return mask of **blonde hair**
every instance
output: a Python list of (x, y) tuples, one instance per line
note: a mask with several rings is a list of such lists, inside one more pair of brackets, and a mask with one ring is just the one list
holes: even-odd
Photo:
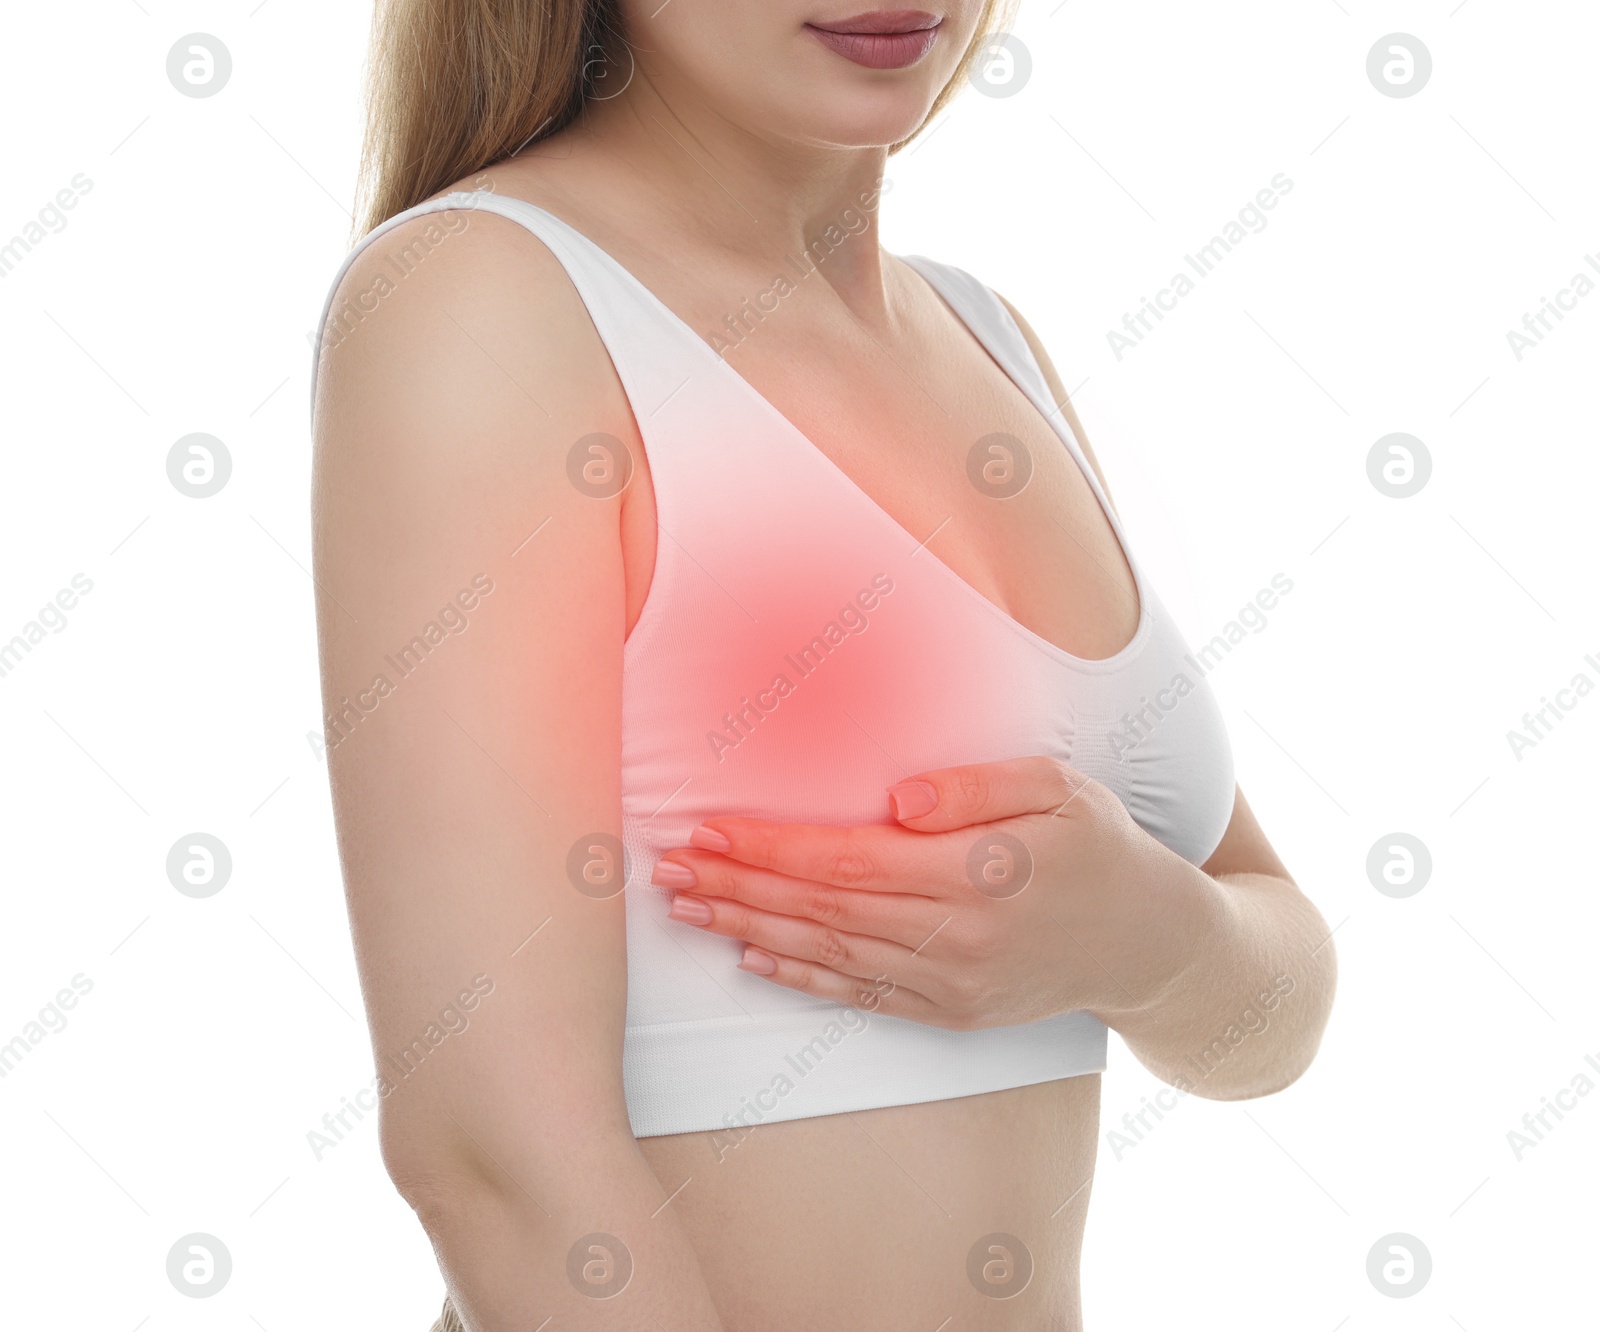
[[(379, 0), (375, 7), (368, 75), (365, 134), (358, 183), (356, 239), (390, 217), (564, 127), (579, 115), (593, 89), (594, 51), (619, 29), (615, 0)], [(955, 97), (997, 20), (1008, 26), (1017, 0), (986, 0), (976, 37), (919, 128), (893, 149), (909, 142)]]

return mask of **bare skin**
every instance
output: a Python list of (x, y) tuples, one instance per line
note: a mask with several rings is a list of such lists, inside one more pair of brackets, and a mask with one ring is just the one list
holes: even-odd
[[(1078, 1261), (1096, 1151), (1100, 1077), (1093, 1075), (974, 1097), (764, 1125), (731, 1150), (707, 1133), (640, 1139), (641, 1149), (668, 1193), (690, 1181), (673, 1202), (728, 1328), (852, 1327), (1009, 1329), (1078, 1327)], [(1039, 414), (917, 274), (884, 255), (885, 302), (853, 311), (833, 288), (805, 287), (725, 358), (906, 529), (921, 538), (938, 529), (930, 548), (988, 598), (1055, 644), (1086, 658), (1110, 656), (1132, 637), (1139, 615), (1133, 577), (1088, 485)], [(593, 136), (574, 133), (475, 178), (479, 187), (539, 203), (602, 245), (696, 331), (715, 331), (743, 297), (771, 283), (775, 255), (757, 254), (740, 270), (721, 247), (700, 249), (689, 235), (631, 237), (605, 196), (610, 166)], [(627, 422), (637, 472), (623, 498), (620, 531), (630, 630), (648, 592), (657, 538), (648, 460), (618, 383), (597, 419)], [(1004, 524), (966, 479), (965, 458), (973, 440), (999, 429), (1021, 438), (1035, 459), (1035, 477)], [(978, 1296), (967, 1276), (968, 1252), (976, 1238), (996, 1231), (1021, 1237), (1034, 1259), (1034, 1277), (1022, 1295), (1002, 1302)], [(864, 233), (851, 243), (873, 247), (876, 234)]]
[[(701, 1133), (634, 1140), (627, 1132), (618, 1065), (625, 980), (620, 900), (597, 904), (566, 886), (565, 855), (577, 837), (617, 828), (620, 647), (648, 596), (657, 537), (648, 462), (628, 401), (578, 297), (551, 254), (508, 220), (476, 213), (325, 359), (318, 407), (317, 552), (326, 698), (333, 709), (458, 586), (485, 569), (496, 582), (471, 628), (383, 702), (330, 757), (363, 983), (379, 1055), (405, 1043), (462, 981), (486, 971), (497, 984), (467, 1034), (446, 1043), (383, 1102), (385, 1159), (432, 1237), (456, 1305), (471, 1332), (528, 1327), (555, 1313), (563, 1326), (780, 1332), (806, 1328), (1078, 1329), (1078, 1260), (1098, 1134), (1098, 1075), (979, 1096), (764, 1125), (730, 1148)], [(1132, 637), (1140, 611), (1131, 573), (1088, 485), (1047, 424), (919, 276), (879, 249), (875, 218), (725, 359), (898, 522), (983, 595), (1055, 645), (1084, 658), (1109, 657)], [(668, 63), (576, 126), (455, 186), (531, 200), (575, 226), (625, 265), (694, 331), (707, 336), (884, 171), (882, 148), (821, 151), (735, 128)], [(1319, 930), (1243, 799), (1204, 876), (1267, 904), (1239, 962), (1174, 996), (1196, 1032), (1249, 1000), (1265, 978), (1241, 969), (1304, 953)], [(1332, 989), (1331, 950), (1301, 977), (1304, 1017), (1199, 1094), (1254, 1096), (1292, 1081), (1310, 1059)], [(573, 1297), (560, 1273), (572, 1240), (594, 1230), (623, 1236), (636, 1264), (633, 1285), (603, 1305)], [(617, 436), (634, 454), (635, 480), (612, 502), (577, 496), (561, 471), (571, 441), (596, 430)], [(1034, 482), (1001, 513), (966, 481), (967, 449), (995, 430), (1020, 438), (1035, 461)], [(967, 1275), (974, 1240), (998, 1232), (1021, 1239), (1035, 1267), (1025, 1290), (1006, 1301), (980, 1296)], [(356, 261), (341, 296), (366, 290), (427, 220), (397, 227)], [(1129, 1016), (1134, 1052), (1166, 1077), (1177, 1056)], [(1030, 333), (1059, 403), (1087, 449), (1064, 389)]]

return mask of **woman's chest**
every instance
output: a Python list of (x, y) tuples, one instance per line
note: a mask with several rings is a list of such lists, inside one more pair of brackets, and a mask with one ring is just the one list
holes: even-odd
[[(835, 301), (794, 299), (725, 353), (726, 368), (832, 466), (834, 486), (860, 493), (905, 535), (907, 546), (925, 549), (989, 602), (1052, 645), (1079, 658), (1110, 658), (1133, 638), (1140, 612), (1135, 577), (1088, 477), (1048, 420), (931, 291), (925, 290), (891, 332), (867, 330)], [(660, 537), (648, 457), (644, 461), (623, 517), (624, 555), (632, 586), (648, 586)], [(728, 503), (747, 502), (731, 492)]]

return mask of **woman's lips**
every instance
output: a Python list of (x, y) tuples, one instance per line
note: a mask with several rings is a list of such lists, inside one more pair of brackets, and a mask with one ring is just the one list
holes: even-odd
[(927, 55), (937, 40), (940, 17), (921, 11), (900, 10), (867, 13), (844, 19), (805, 25), (821, 42), (836, 53), (861, 66), (876, 69), (899, 69), (915, 64)]

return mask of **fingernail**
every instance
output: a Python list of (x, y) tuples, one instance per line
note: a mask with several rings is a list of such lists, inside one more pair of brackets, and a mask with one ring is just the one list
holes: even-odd
[(936, 789), (929, 783), (917, 780), (906, 780), (889, 787), (888, 792), (894, 804), (896, 818), (902, 820), (917, 818), (927, 814), (937, 807)]
[(697, 848), (719, 853), (728, 853), (731, 849), (731, 843), (725, 835), (701, 824), (690, 835), (690, 845)]
[(670, 918), (693, 925), (702, 926), (709, 924), (714, 916), (709, 905), (700, 899), (680, 895), (675, 896), (668, 913)]
[(776, 960), (769, 954), (759, 949), (747, 945), (738, 968), (762, 975), (772, 975), (777, 969)]
[(660, 886), (676, 889), (694, 888), (697, 884), (697, 878), (691, 867), (664, 859), (657, 862), (651, 877), (651, 882)]

